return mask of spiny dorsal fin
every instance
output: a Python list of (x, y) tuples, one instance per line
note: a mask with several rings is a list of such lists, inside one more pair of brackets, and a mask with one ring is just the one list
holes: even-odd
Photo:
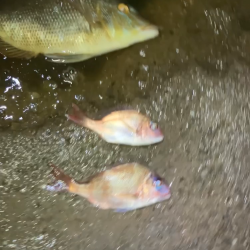
[(30, 59), (33, 57), (37, 57), (35, 56), (39, 55), (33, 52), (21, 50), (17, 48), (16, 48), (9, 44), (4, 41), (0, 38), (0, 53), (7, 57), (13, 58)]

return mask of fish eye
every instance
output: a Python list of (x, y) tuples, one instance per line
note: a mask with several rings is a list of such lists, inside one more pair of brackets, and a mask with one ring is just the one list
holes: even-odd
[(162, 188), (162, 181), (158, 179), (159, 180), (154, 181), (154, 183), (156, 190), (160, 191)]
[(162, 182), (159, 180), (158, 180), (154, 182), (155, 186), (159, 186), (157, 187), (161, 186)]
[(150, 123), (150, 128), (153, 130), (157, 129), (158, 127), (157, 123), (151, 122)]
[(118, 10), (126, 14), (129, 14), (130, 11), (128, 6), (122, 3), (121, 2), (118, 6)]
[(160, 187), (162, 185), (162, 181), (160, 177), (157, 176), (152, 174), (151, 177), (153, 180), (153, 182), (156, 187)]

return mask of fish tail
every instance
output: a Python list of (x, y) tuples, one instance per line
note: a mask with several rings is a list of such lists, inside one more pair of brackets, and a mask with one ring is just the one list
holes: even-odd
[(64, 173), (61, 169), (54, 165), (54, 164), (51, 163), (49, 164), (52, 169), (52, 171), (51, 172), (55, 179), (55, 181), (53, 184), (49, 185), (44, 185), (43, 188), (49, 191), (56, 191), (54, 192), (67, 191), (72, 193), (76, 193), (78, 189), (78, 184), (74, 182), (74, 180), (69, 176)]
[(84, 115), (84, 114), (76, 104), (72, 103), (72, 112), (70, 114), (66, 114), (66, 117), (70, 120), (71, 120), (77, 124), (82, 126), (84, 127), (88, 127), (88, 126), (90, 119)]

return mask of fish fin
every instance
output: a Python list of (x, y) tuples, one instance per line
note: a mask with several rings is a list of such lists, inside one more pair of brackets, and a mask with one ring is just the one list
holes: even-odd
[(86, 124), (89, 119), (89, 117), (88, 119), (76, 104), (72, 103), (72, 110), (71, 114), (66, 114), (65, 116), (70, 120), (74, 122), (79, 125), (84, 126), (86, 126)]
[(67, 186), (63, 181), (59, 180), (56, 181), (52, 184), (42, 185), (42, 189), (44, 189), (48, 191), (57, 192), (59, 192), (68, 191), (68, 187)]
[(55, 179), (55, 183), (51, 185), (45, 185), (44, 188), (45, 189), (49, 191), (54, 191), (58, 192), (62, 191), (66, 191), (74, 193), (77, 189), (77, 185), (72, 178), (65, 174), (61, 169), (54, 165), (54, 164), (51, 163), (49, 164), (52, 169), (52, 171), (51, 172)]
[(140, 124), (136, 129), (135, 133), (136, 133), (137, 136), (142, 136), (142, 131), (143, 133), (142, 128), (142, 124)]
[(125, 208), (122, 208), (118, 209), (113, 210), (118, 213), (123, 213), (134, 210), (135, 209)]
[(132, 111), (136, 110), (132, 107), (128, 105), (118, 105), (115, 107), (107, 108), (107, 109), (99, 111), (96, 115), (96, 119), (102, 119), (106, 116), (112, 113), (121, 111), (125, 111), (129, 110)]
[(39, 54), (33, 52), (22, 50), (15, 47), (9, 44), (1, 39), (0, 40), (0, 53), (7, 57), (13, 58), (28, 59), (32, 59), (30, 58), (35, 57)]
[(57, 54), (45, 54), (46, 58), (47, 61), (57, 63), (74, 63), (84, 61), (91, 58), (95, 56), (96, 55), (84, 54), (77, 54), (73, 55)]
[(139, 130), (135, 129), (128, 124), (124, 121), (123, 120), (124, 125), (133, 133), (137, 135), (138, 135), (138, 131)]

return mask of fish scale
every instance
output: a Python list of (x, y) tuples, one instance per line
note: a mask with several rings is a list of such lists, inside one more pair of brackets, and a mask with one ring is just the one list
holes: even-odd
[[(127, 169), (128, 165), (123, 165), (122, 168), (117, 168), (117, 172), (110, 171), (106, 171), (102, 177), (103, 178), (105, 178), (110, 182), (109, 187), (112, 191), (118, 189), (120, 193), (124, 191), (133, 193), (137, 191), (138, 187), (138, 183), (143, 183), (143, 182), (146, 177), (150, 172), (148, 169), (144, 168), (137, 164), (135, 164), (132, 168), (128, 168)], [(113, 181), (111, 181), (115, 179), (119, 179), (119, 182)]]
[[(44, 51), (46, 53), (54, 52), (52, 48), (52, 52), (49, 48), (58, 47), (56, 48), (65, 47), (72, 47), (83, 43), (87, 40), (85, 35), (90, 32), (88, 23), (84, 17), (80, 13), (73, 9), (69, 3), (65, 3), (62, 7), (58, 6), (54, 7), (54, 9), (45, 7), (39, 11), (33, 11), (32, 8), (22, 11), (21, 9), (18, 17), (15, 13), (10, 14), (0, 15), (0, 21), (2, 29), (0, 31), (1, 38), (7, 38), (6, 34), (11, 34), (12, 40), (18, 43), (18, 47), (25, 50), (28, 48), (36, 52)], [(46, 39), (43, 38), (45, 34)], [(70, 23), (70, 25), (66, 24)]]

